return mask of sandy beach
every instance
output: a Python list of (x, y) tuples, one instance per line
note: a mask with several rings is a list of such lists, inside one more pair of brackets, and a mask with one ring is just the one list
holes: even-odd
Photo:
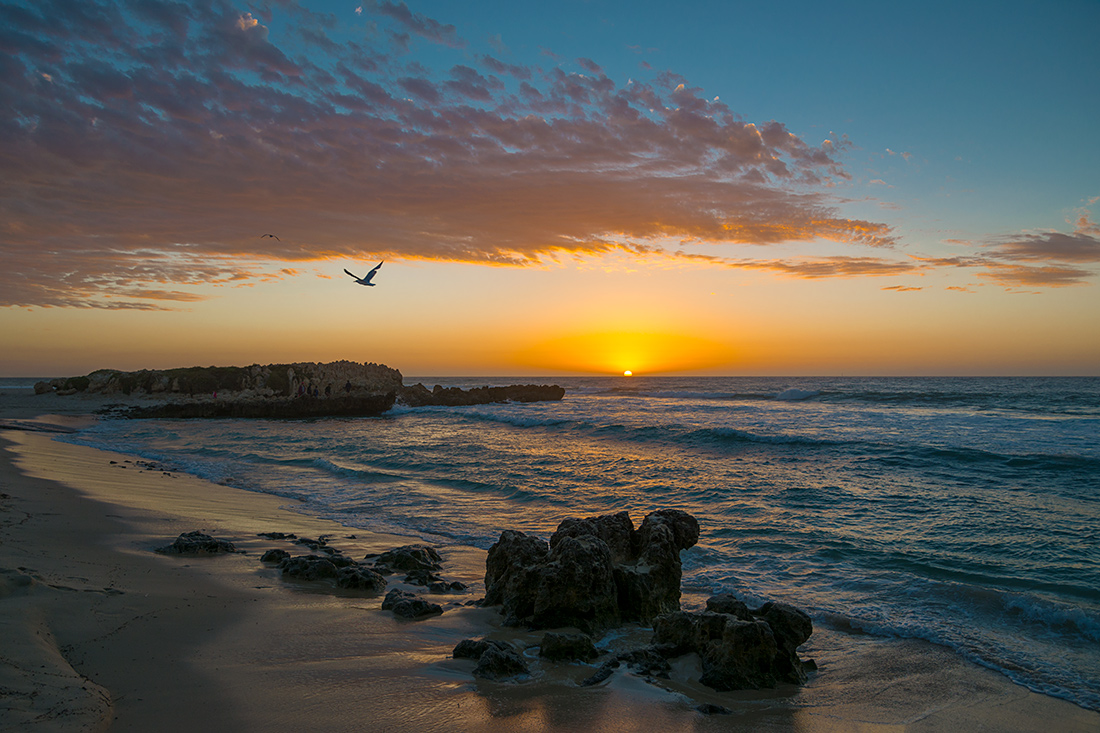
[[(410, 623), (380, 609), (381, 598), (284, 581), (275, 568), (259, 561), (264, 550), (288, 544), (257, 536), (263, 532), (292, 532), (302, 536), (331, 535), (331, 543), (354, 558), (417, 540), (367, 532), (295, 512), (291, 500), (220, 485), (137, 462), (133, 457), (59, 442), (47, 430), (81, 425), (94, 402), (10, 394), (0, 396), (0, 704), (0, 731), (181, 731), (200, 727), (213, 731), (323, 730), (334, 731), (528, 731), (741, 730), (790, 731), (1094, 731), (1100, 729), (1100, 714), (1025, 689), (932, 643), (870, 637), (838, 654), (835, 631), (816, 629), (801, 656), (815, 658), (820, 669), (805, 687), (718, 694), (688, 680), (693, 661), (682, 659), (672, 680), (660, 688), (622, 670), (601, 686), (578, 687), (594, 666), (539, 664), (535, 651), (527, 654), (535, 674), (526, 682), (494, 683), (472, 678), (472, 662), (451, 659), (451, 651), (461, 639), (491, 635), (536, 645), (541, 633), (502, 628), (496, 610), (460, 605), (483, 594), (484, 550), (461, 546), (442, 546), (446, 576), (472, 585), (467, 595), (433, 597), (445, 607), (444, 615)], [(152, 552), (185, 531), (200, 530), (235, 543), (242, 553), (205, 557), (164, 556)], [(705, 716), (695, 708), (705, 701), (723, 706), (731, 713)]]

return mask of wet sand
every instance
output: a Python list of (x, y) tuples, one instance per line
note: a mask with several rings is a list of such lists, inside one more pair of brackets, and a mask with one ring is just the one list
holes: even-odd
[[(841, 644), (838, 632), (818, 628), (801, 651), (821, 668), (806, 687), (718, 694), (689, 680), (695, 660), (685, 656), (662, 688), (622, 670), (597, 687), (578, 687), (595, 666), (539, 664), (535, 651), (528, 651), (533, 677), (515, 684), (474, 680), (471, 662), (449, 658), (460, 639), (491, 635), (535, 645), (542, 634), (502, 628), (495, 610), (455, 605), (483, 594), (484, 550), (444, 545), (444, 576), (472, 584), (468, 595), (431, 597), (446, 606), (444, 615), (411, 623), (379, 609), (381, 599), (347, 592), (318, 592), (313, 584), (288, 582), (258, 558), (270, 546), (305, 553), (304, 548), (258, 537), (259, 532), (293, 532), (301, 536), (332, 535), (331, 544), (355, 558), (416, 540), (349, 528), (296, 512), (288, 499), (248, 492), (139, 464), (130, 456), (61, 443), (33, 427), (79, 427), (92, 401), (66, 403), (52, 395), (43, 396), (60, 416), (34, 418), (34, 397), (0, 395), (0, 636), (0, 731), (183, 731), (199, 726), (212, 731), (324, 730), (331, 731), (750, 731), (1100, 731), (1100, 714), (1032, 692), (930, 643), (864, 637)], [(194, 558), (158, 555), (151, 550), (197, 528), (233, 542), (246, 553)], [(731, 714), (704, 715), (695, 709), (703, 701), (724, 706)]]

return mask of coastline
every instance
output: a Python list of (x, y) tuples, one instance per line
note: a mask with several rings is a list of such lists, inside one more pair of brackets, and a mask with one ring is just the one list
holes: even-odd
[[(448, 659), (456, 641), (489, 633), (524, 636), (501, 628), (493, 609), (448, 608), (442, 617), (404, 623), (379, 610), (380, 598), (313, 592), (285, 581), (259, 561), (259, 551), (272, 544), (255, 536), (264, 531), (335, 535), (350, 555), (382, 550), (415, 540), (353, 529), (286, 509), (291, 500), (225, 487), (186, 475), (118, 468), (129, 457), (54, 441), (46, 434), (13, 430), (9, 419), (3, 430), (0, 568), (0, 616), (6, 626), (2, 689), (17, 691), (0, 699), (4, 730), (182, 730), (199, 724), (215, 730), (326, 729), (337, 730), (717, 730), (1048, 730), (1055, 720), (1060, 730), (1096, 730), (1100, 714), (1029, 691), (942, 648), (922, 642), (865, 638), (857, 652), (837, 656), (830, 642), (838, 632), (817, 628), (803, 656), (815, 657), (822, 670), (803, 688), (719, 694), (686, 683), (666, 692), (624, 672), (595, 688), (577, 688), (571, 679), (548, 674), (513, 686), (473, 680), (468, 663)], [(195, 528), (237, 542), (248, 554), (203, 558), (163, 557), (150, 551)], [(459, 546), (443, 547), (447, 576), (480, 585), (485, 552)], [(80, 424), (87, 402), (68, 415), (37, 418), (31, 425)], [(734, 710), (732, 715), (703, 716), (693, 708), (700, 702), (713, 702)], [(36, 412), (3, 409), (0, 418), (31, 419)]]

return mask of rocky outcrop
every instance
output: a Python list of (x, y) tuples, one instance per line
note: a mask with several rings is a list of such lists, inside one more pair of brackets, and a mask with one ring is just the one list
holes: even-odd
[(565, 389), (555, 385), (536, 385), (532, 384), (490, 387), (486, 386), (465, 390), (455, 387), (445, 388), (437, 384), (430, 392), (422, 383), (402, 388), (397, 395), (398, 402), (410, 407), (433, 406), (465, 406), (495, 403), (516, 402), (560, 401), (564, 397)]
[(540, 645), (539, 656), (554, 661), (573, 661), (590, 662), (598, 656), (598, 652), (590, 639), (587, 635), (553, 632), (547, 632), (543, 637)]
[[(797, 657), (796, 650), (812, 634), (812, 622), (806, 614), (792, 606), (780, 603), (767, 603), (755, 612), (741, 613), (741, 606), (730, 607), (733, 613), (709, 611), (698, 613), (677, 612), (660, 616), (654, 624), (653, 644), (667, 658), (695, 652), (702, 660), (702, 674), (700, 682), (719, 691), (746, 689), (773, 688), (780, 683), (801, 684), (807, 680), (806, 668), (814, 668)], [(708, 604), (708, 608), (722, 606), (723, 603)]]
[(460, 642), (454, 649), (452, 654), (455, 659), (477, 659), (477, 665), (473, 671), (474, 676), (495, 681), (500, 681), (529, 675), (530, 671), (515, 647), (504, 641), (481, 639), (467, 639)]
[(127, 418), (255, 418), (278, 419), (333, 417), (367, 417), (379, 415), (389, 410), (394, 405), (395, 393), (383, 394), (342, 395), (337, 398), (327, 399), (323, 397), (277, 398), (265, 397), (234, 398), (172, 402), (136, 407), (127, 412)]
[(229, 553), (237, 552), (235, 546), (229, 541), (212, 537), (200, 531), (194, 531), (180, 534), (174, 542), (170, 545), (158, 548), (154, 551), (163, 554), (183, 554), (187, 555), (206, 554)]
[(696, 544), (699, 534), (698, 521), (680, 510), (662, 510), (648, 514), (636, 531), (627, 513), (584, 519), (566, 519), (548, 542), (507, 529), (489, 551), (486, 562), (486, 593), (484, 605), (501, 605), (506, 624), (545, 628), (572, 626), (591, 633), (629, 621), (651, 622), (658, 614), (679, 610), (681, 567), (679, 552)]

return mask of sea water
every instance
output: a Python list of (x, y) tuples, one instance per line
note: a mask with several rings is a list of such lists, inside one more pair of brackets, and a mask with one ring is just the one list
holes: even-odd
[[(1100, 711), (1100, 378), (554, 378), (568, 390), (562, 402), (454, 407), (396, 408), (380, 418), (297, 420), (103, 420), (72, 439), (161, 461), (226, 485), (300, 499), (302, 510), (356, 527), (418, 536), (428, 541), (489, 547), (506, 528), (548, 537), (563, 518), (629, 511), (637, 524), (651, 510), (677, 507), (699, 518), (700, 543), (683, 553), (685, 599), (696, 604), (711, 593), (730, 592), (752, 605), (771, 599), (789, 602), (837, 632), (923, 639), (943, 645), (1036, 691)], [(425, 379), (426, 386), (484, 386), (532, 379)]]

